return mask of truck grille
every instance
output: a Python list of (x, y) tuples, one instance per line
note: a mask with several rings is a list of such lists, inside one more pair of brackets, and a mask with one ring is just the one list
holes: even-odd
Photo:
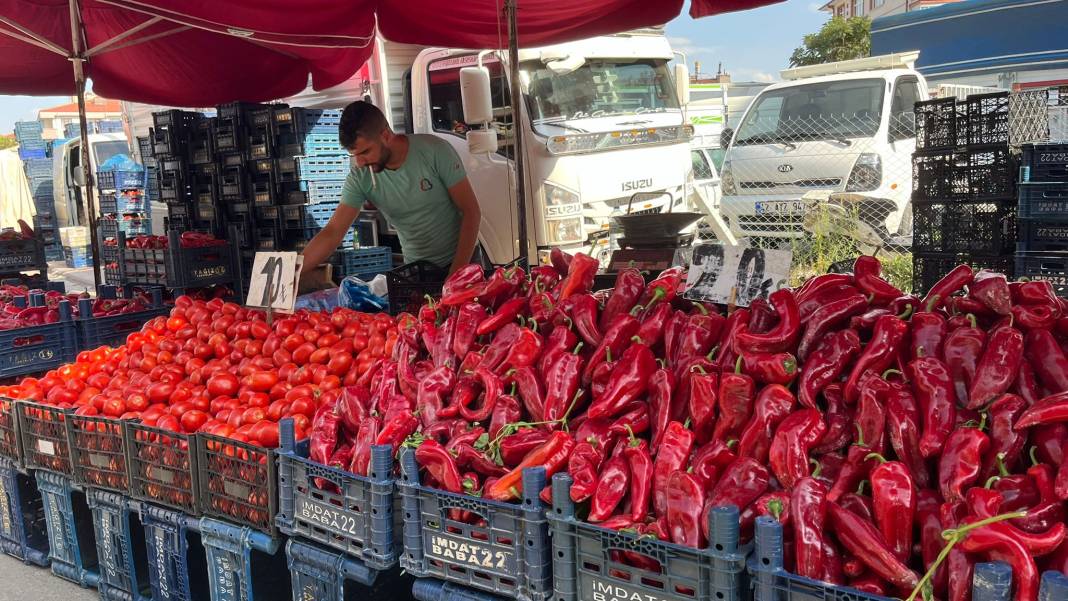
[(778, 215), (774, 217), (764, 216), (747, 216), (743, 215), (737, 217), (739, 229), (745, 232), (768, 232), (781, 233), (785, 235), (796, 235), (803, 233), (803, 217), (800, 215)]
[(843, 179), (839, 178), (813, 178), (809, 179), (804, 179), (790, 182), (756, 181), (745, 181), (739, 182), (739, 188), (749, 190), (773, 190), (783, 188), (803, 188), (808, 189), (835, 188), (841, 185)]

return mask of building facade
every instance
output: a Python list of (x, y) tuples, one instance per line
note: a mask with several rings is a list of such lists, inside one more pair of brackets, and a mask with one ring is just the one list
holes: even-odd
[(871, 19), (919, 10), (958, 1), (959, 0), (831, 0), (820, 8), (832, 17), (867, 17)]

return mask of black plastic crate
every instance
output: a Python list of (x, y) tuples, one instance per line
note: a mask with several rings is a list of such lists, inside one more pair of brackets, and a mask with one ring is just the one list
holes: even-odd
[(76, 484), (126, 493), (129, 483), (122, 420), (98, 416), (85, 416), (69, 415), (67, 421), (69, 432), (73, 478)]
[(300, 205), (284, 205), (277, 207), (279, 212), (279, 221), (283, 230), (288, 230), (303, 229), (309, 226), (305, 211), (306, 206)]
[(274, 172), (277, 182), (284, 183), (298, 182), (300, 178), (300, 172), (297, 158), (292, 156), (276, 158), (274, 162)]
[(1016, 254), (1015, 273), (1016, 277), (1048, 281), (1053, 285), (1055, 291), (1058, 296), (1068, 296), (1068, 253), (1053, 253), (1021, 252)]
[(278, 227), (281, 215), (280, 207), (273, 205), (268, 205), (264, 206), (255, 206), (254, 213), (258, 227)]
[(1041, 183), (1034, 182), (1019, 184), (1019, 217), (1028, 218), (1057, 220), (1068, 219), (1068, 182), (1057, 182)]
[(913, 251), (932, 252), (962, 252), (984, 254), (1008, 254), (1016, 251), (1017, 235), (1016, 202), (1012, 199), (997, 201), (917, 201), (913, 203)]
[(196, 438), (198, 459), (199, 497), (199, 508), (204, 515), (217, 517), (238, 524), (248, 526), (274, 537), (277, 533), (276, 517), (278, 508), (276, 450), (213, 435), (200, 433)]
[(278, 527), (285, 534), (317, 542), (355, 558), (373, 569), (386, 569), (395, 565), (401, 552), (401, 529), (394, 524), (395, 489), (391, 448), (387, 445), (372, 448), (369, 476), (356, 475), (344, 470), (320, 464), (308, 458), (308, 441), (294, 441), (291, 426), (282, 425), (282, 446), (278, 454), (279, 496)]
[(244, 127), (240, 119), (232, 117), (226, 117), (219, 115), (215, 124), (214, 141), (215, 152), (222, 154), (226, 157), (237, 155), (243, 160), (243, 154), (247, 140)]
[[(546, 484), (545, 469), (528, 467), (523, 474), (523, 498), (520, 504), (492, 501), (468, 495), (447, 492), (421, 485), (413, 449), (401, 449), (401, 479), (398, 483), (404, 514), (404, 551), (400, 561), (401, 568), (417, 577), (433, 577), (500, 595), (532, 601), (546, 601), (553, 596), (552, 561), (546, 512), (539, 495)], [(453, 518), (457, 509), (478, 516), (475, 524)]]
[(247, 150), (247, 157), (249, 162), (262, 160), (271, 158), (274, 152), (271, 135), (268, 128), (260, 127), (254, 127), (248, 129), (246, 142)]
[[(453, 583), (431, 578), (415, 579), (410, 595), (417, 601), (504, 601), (504, 598), (468, 588)], [(605, 597), (603, 601), (609, 601), (610, 597)]]
[[(69, 302), (63, 299), (59, 306), (59, 321), (54, 323), (6, 330), (0, 330), (0, 378), (7, 378), (43, 372), (53, 369), (73, 360), (78, 350), (76, 333)], [(44, 306), (43, 294), (32, 294), (30, 301), (30, 307)]]
[(1068, 220), (1062, 221), (1052, 221), (1028, 219), (1020, 219), (1018, 223), (1018, 240), (1017, 251), (1022, 252), (1048, 253), (1068, 252)]
[(958, 130), (966, 124), (966, 117), (961, 111), (955, 98), (951, 97), (918, 102), (915, 104), (916, 148), (920, 150), (953, 149), (966, 143), (967, 136), (958, 134)]
[(291, 539), (285, 544), (289, 570), (292, 578), (292, 600), (334, 601), (377, 600), (403, 600), (411, 598), (413, 583), (412, 577), (403, 574), (398, 570), (378, 571), (351, 557), (296, 539)]
[(961, 264), (966, 263), (972, 266), (974, 270), (985, 269), (1005, 274), (1011, 281), (1014, 272), (1015, 260), (1014, 255), (994, 256), (985, 257), (963, 254), (913, 252), (913, 292), (919, 295), (923, 294), (954, 268)]
[[(739, 549), (739, 510), (734, 507), (717, 507), (708, 513), (710, 539), (708, 548), (698, 549), (624, 532), (612, 531), (576, 518), (575, 504), (570, 497), (571, 477), (566, 474), (556, 474), (552, 486), (554, 506), (550, 514), (553, 554), (554, 601), (582, 601), (599, 598), (632, 599), (655, 599), (667, 601), (741, 601), (749, 599), (744, 549)], [(635, 554), (658, 566), (659, 570), (636, 567), (624, 561), (624, 553)]]
[(916, 153), (913, 157), (913, 200), (976, 200), (1005, 198), (1014, 195), (1016, 174), (1015, 163), (1007, 146), (1002, 147), (974, 148), (954, 151)]
[(18, 428), (21, 439), (24, 463), (27, 468), (45, 470), (68, 476), (73, 475), (70, 453), (69, 433), (65, 422), (74, 414), (72, 410), (26, 401), (20, 401), (15, 404), (19, 422)]
[(300, 182), (279, 182), (272, 172), (271, 174), (254, 178), (250, 183), (253, 201), (257, 206), (268, 205), (300, 205), (307, 203), (307, 193), (300, 189)]
[(291, 251), (300, 250), (310, 237), (305, 230), (281, 230), (278, 223), (268, 226), (263, 226), (261, 221), (253, 230), (254, 244), (254, 250), (266, 252), (271, 251)]
[(225, 201), (235, 201), (239, 202), (245, 200), (248, 188), (248, 179), (244, 168), (240, 166), (231, 166), (222, 168), (218, 176), (218, 188), (221, 199)]
[(0, 396), (0, 458), (13, 462), (17, 467), (22, 467), (22, 459), (21, 442), (18, 427), (18, 416), (16, 406), (16, 399)]
[[(128, 335), (141, 329), (145, 323), (156, 317), (168, 315), (170, 308), (163, 303), (162, 288), (155, 287), (148, 291), (149, 304), (144, 310), (116, 315), (95, 317), (91, 315), (92, 301), (88, 299), (79, 299), (79, 316), (75, 321), (80, 349), (94, 349), (101, 346), (109, 346), (116, 347), (124, 344)], [(113, 286), (102, 286), (99, 292), (101, 298), (118, 298), (118, 292)], [(127, 286), (123, 291), (125, 298), (131, 298), (133, 290)]]
[(998, 144), (1007, 145), (1009, 141), (1009, 92), (996, 92), (987, 94), (975, 94), (968, 96), (965, 101), (967, 118), (967, 145), (979, 145)]
[(129, 457), (130, 495), (139, 500), (162, 504), (192, 515), (199, 515), (199, 498), (198, 459), (195, 435), (175, 432), (127, 420), (124, 424), (124, 434)]
[(332, 130), (336, 132), (340, 122), (342, 111), (335, 109), (312, 109), (297, 107), (287, 109), (279, 107), (273, 112), (274, 132), (281, 134), (289, 133), (301, 135), (318, 130)]
[(163, 286), (169, 288), (197, 288), (220, 284), (229, 284), (237, 281), (236, 248), (232, 241), (216, 246), (183, 249), (180, 245), (180, 234), (175, 230), (169, 230), (169, 249), (147, 249), (125, 248), (125, 236), (120, 236), (118, 245), (124, 249), (120, 266), (122, 280), (131, 284)]
[(417, 313), (428, 295), (434, 298), (440, 298), (442, 286), (447, 277), (447, 271), (427, 261), (416, 261), (391, 270), (387, 273), (387, 283), (390, 305), (390, 313), (394, 315), (404, 312)]
[(243, 216), (239, 215), (229, 217), (227, 221), (228, 228), (233, 228), (238, 247), (243, 249), (251, 247), (254, 243), (253, 232), (254, 227), (251, 219), (247, 214)]
[(274, 175), (274, 159), (268, 157), (251, 160), (247, 163), (247, 168), (250, 174), (253, 178), (260, 179), (269, 178)]
[[(291, 591), (291, 577), (283, 547), (284, 540), (249, 528), (209, 518), (201, 518), (200, 523), (201, 538), (206, 553), (211, 601), (293, 601)], [(307, 601), (321, 601), (318, 597)]]
[(164, 203), (187, 202), (192, 199), (192, 191), (187, 178), (188, 172), (184, 170), (173, 170), (161, 168), (159, 172), (159, 180), (160, 198)]
[(192, 130), (190, 146), (190, 160), (193, 165), (202, 165), (214, 163), (215, 158), (215, 127), (218, 119), (214, 117), (209, 117), (196, 122)]
[(106, 214), (139, 213), (143, 213), (148, 212), (147, 199), (142, 190), (130, 190), (119, 192), (103, 193), (98, 197), (101, 213)]
[(44, 255), (43, 241), (38, 237), (31, 239), (20, 239), (0, 240), (0, 273), (5, 274), (34, 269), (41, 269), (47, 266)]
[(137, 136), (138, 155), (142, 164), (144, 165), (149, 161), (155, 159), (152, 137), (152, 130), (150, 127), (149, 136)]
[(1029, 144), (1022, 147), (1021, 173), (1020, 182), (1068, 182), (1068, 144), (1055, 144), (1033, 145)]

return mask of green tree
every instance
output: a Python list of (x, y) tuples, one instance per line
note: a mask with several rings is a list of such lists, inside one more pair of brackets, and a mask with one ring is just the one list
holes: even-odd
[(14, 137), (0, 136), (0, 150), (6, 149), (17, 145), (17, 142)]
[(795, 67), (862, 58), (870, 55), (871, 45), (870, 19), (863, 17), (853, 17), (849, 18), (833, 17), (817, 33), (804, 35), (802, 46), (795, 49), (790, 58), (790, 64)]

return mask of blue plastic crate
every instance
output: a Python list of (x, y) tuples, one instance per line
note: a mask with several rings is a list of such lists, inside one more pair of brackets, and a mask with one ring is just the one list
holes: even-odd
[(19, 424), (16, 400), (8, 397), (0, 396), (0, 458), (12, 463), (20, 469), (24, 468), (21, 440), (19, 433)]
[(84, 493), (76, 490), (69, 478), (39, 470), (35, 475), (42, 497), (49, 544), (49, 556), (52, 571), (55, 575), (85, 587), (97, 587), (100, 577), (92, 513), (87, 504)]
[(1033, 145), (1029, 144), (1022, 147), (1022, 155), (1020, 175), (1020, 182), (1061, 182), (1068, 181), (1068, 144), (1047, 144)]
[[(748, 568), (752, 589), (752, 601), (892, 601), (891, 598), (863, 592), (847, 586), (839, 586), (790, 573), (784, 567), (782, 526), (769, 516), (757, 517), (755, 528), (755, 551), (748, 561)], [(1012, 570), (1004, 563), (980, 563), (975, 566), (972, 591), (972, 601), (1011, 601)], [(1068, 592), (1068, 587), (1061, 586), (1060, 593)]]
[(342, 191), (344, 184), (344, 179), (332, 180), (312, 181), (302, 182), (302, 186), (307, 192), (308, 200), (309, 204), (317, 205), (320, 204), (330, 204), (336, 206), (341, 200)]
[(140, 217), (128, 218), (124, 215), (117, 219), (101, 219), (98, 223), (99, 230), (103, 238), (117, 238), (119, 232), (123, 232), (128, 237), (151, 234), (151, 219), (148, 217), (138, 218)]
[(124, 133), (123, 124), (121, 120), (103, 120), (95, 122), (95, 128), (97, 133)]
[(54, 214), (38, 212), (33, 218), (33, 226), (36, 231), (49, 229), (54, 230), (56, 227), (56, 219)]
[(46, 199), (54, 201), (53, 185), (53, 181), (50, 175), (45, 178), (34, 178), (28, 180), (28, 185), (29, 191), (35, 202), (41, 199)]
[(339, 259), (340, 275), (344, 276), (355, 275), (365, 279), (371, 278), (379, 274), (389, 272), (392, 268), (392, 249), (388, 247), (362, 247), (339, 250), (337, 254)]
[(1018, 279), (1024, 277), (1034, 280), (1041, 280), (1050, 282), (1056, 294), (1063, 297), (1068, 296), (1068, 252), (1018, 252), (1016, 256), (1015, 275)]
[[(697, 549), (627, 533), (610, 530), (578, 519), (575, 513), (575, 504), (570, 497), (571, 477), (564, 473), (553, 477), (552, 489), (554, 505), (550, 518), (554, 556), (553, 577), (555, 590), (554, 601), (578, 601), (596, 598), (615, 599), (657, 598), (666, 601), (748, 601), (745, 551), (739, 548), (739, 511), (733, 507), (717, 507), (709, 513), (710, 542), (708, 549)], [(618, 552), (630, 552), (656, 561), (661, 568), (659, 572), (633, 566), (619, 560)]]
[(36, 237), (32, 239), (20, 239), (0, 240), (0, 273), (11, 273), (29, 270), (41, 269), (43, 261), (42, 254), (43, 250), (42, 245), (43, 241), (41, 237)]
[(381, 573), (350, 557), (297, 539), (290, 539), (286, 545), (286, 554), (292, 579), (292, 600), (335, 601), (352, 601), (356, 599), (392, 600), (408, 598), (412, 585), (411, 578), (400, 574), (397, 568)]
[(148, 554), (148, 572), (152, 590), (152, 601), (200, 601), (209, 598), (208, 573), (204, 548), (200, 541), (199, 521), (183, 513), (164, 509), (143, 503), (140, 509), (141, 521), (144, 528)]
[(53, 169), (52, 160), (47, 158), (37, 158), (35, 159), (28, 159), (24, 161), (24, 170), (28, 178), (44, 178), (51, 179), (53, 174)]
[(418, 601), (504, 601), (504, 598), (436, 579), (417, 579), (412, 588), (412, 597)]
[[(60, 322), (43, 325), (0, 331), (0, 379), (48, 371), (73, 360), (77, 352), (77, 339), (71, 314), (69, 303), (62, 300), (59, 308)], [(30, 306), (43, 306), (43, 300), (34, 295)]]
[[(451, 493), (421, 485), (418, 466), (412, 449), (403, 449), (400, 458), (402, 479), (398, 483), (404, 514), (404, 551), (400, 561), (401, 567), (416, 577), (432, 577), (524, 601), (544, 601), (553, 596), (552, 566), (548, 521), (539, 495), (546, 482), (544, 468), (533, 468), (523, 471), (523, 503), (516, 504), (487, 500), (463, 494)], [(476, 525), (452, 519), (453, 508), (469, 512), (482, 519)]]
[(87, 489), (86, 494), (87, 502), (92, 512), (99, 564), (100, 579), (98, 585), (102, 601), (150, 601), (151, 589), (148, 579), (146, 538), (136, 513), (137, 509), (128, 499), (116, 493), (92, 489)]
[(14, 126), (14, 131), (15, 135), (18, 140), (40, 138), (43, 132), (43, 125), (38, 121), (17, 121)]
[(340, 122), (342, 111), (335, 109), (313, 109), (298, 107), (293, 107), (286, 110), (274, 110), (273, 115), (273, 128), (276, 133), (296, 133), (301, 134), (315, 132), (332, 132), (336, 135)]
[(145, 187), (145, 172), (142, 168), (137, 170), (109, 170), (97, 172), (96, 177), (97, 186), (99, 190), (120, 190), (141, 189)]
[(358, 476), (346, 471), (320, 464), (308, 458), (308, 441), (294, 442), (291, 420), (282, 426), (282, 447), (278, 454), (279, 497), (278, 526), (283, 533), (317, 542), (359, 559), (370, 568), (385, 569), (395, 565), (400, 552), (400, 528), (394, 528), (395, 487), (392, 472), (393, 464), (390, 446), (377, 446), (372, 449), (370, 476)]
[(137, 190), (129, 190), (125, 191), (114, 191), (101, 194), (98, 200), (101, 213), (108, 214), (139, 213), (143, 213), (147, 212), (147, 196), (143, 191)]
[(351, 169), (350, 159), (348, 155), (317, 157), (296, 157), (297, 171), (300, 180), (308, 182), (343, 180), (347, 177)]
[(80, 136), (80, 123), (69, 123), (64, 125), (64, 137), (68, 139)]
[[(162, 301), (162, 288), (152, 288), (149, 292), (149, 306), (143, 311), (110, 316), (93, 317), (91, 313), (93, 302), (89, 299), (80, 299), (79, 304), (79, 316), (75, 321), (80, 349), (94, 349), (101, 346), (118, 346), (124, 343), (129, 334), (140, 330), (145, 323), (158, 316), (167, 315), (170, 309)], [(117, 298), (118, 292), (114, 286), (103, 286), (99, 292), (99, 298)]]
[(1019, 217), (1024, 218), (1038, 218), (1056, 220), (1068, 220), (1068, 182), (1032, 182), (1019, 184)]
[(273, 538), (259, 531), (208, 518), (200, 518), (200, 532), (206, 553), (212, 601), (291, 601), (291, 578), (280, 538)]
[(0, 547), (4, 552), (29, 564), (44, 566), (49, 565), (48, 552), (48, 538), (43, 504), (36, 480), (31, 476), (19, 472), (16, 463), (0, 460)]
[(72, 268), (81, 268), (91, 266), (93, 263), (91, 255), (91, 250), (89, 246), (77, 248), (64, 247), (64, 259), (67, 267)]
[(36, 148), (29, 145), (19, 145), (18, 152), (19, 158), (23, 160), (34, 159), (47, 159), (47, 151), (42, 142), (42, 147)]

